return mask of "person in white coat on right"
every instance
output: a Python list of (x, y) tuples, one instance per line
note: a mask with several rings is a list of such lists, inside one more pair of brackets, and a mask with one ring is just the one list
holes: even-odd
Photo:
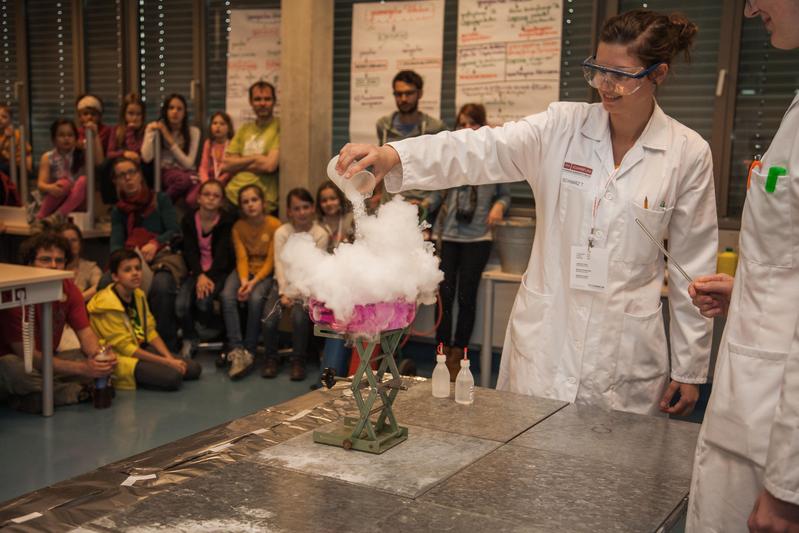
[[(740, 239), (740, 258), (735, 280), (722, 274), (697, 277), (688, 290), (701, 313), (709, 318), (729, 313), (719, 353), (712, 394), (697, 445), (687, 522), (688, 532), (799, 532), (799, 230), (799, 94), (790, 105), (760, 167), (751, 172), (742, 219)], [(799, 0), (749, 0), (744, 14), (749, 17), (760, 16), (771, 36), (772, 45), (783, 50), (799, 48)]]

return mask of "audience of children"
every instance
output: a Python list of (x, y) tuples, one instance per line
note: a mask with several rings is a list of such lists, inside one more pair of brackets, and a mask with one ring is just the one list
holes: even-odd
[[(220, 301), (228, 347), (216, 364), (228, 367), (230, 379), (242, 378), (254, 367), (257, 344), (262, 337), (266, 355), (262, 376), (269, 379), (279, 375), (278, 328), (282, 311), (290, 313), (292, 327), (291, 380), (304, 380), (313, 323), (286, 283), (280, 254), (288, 238), (295, 233), (309, 232), (317, 246), (331, 253), (356, 237), (351, 205), (330, 180), (318, 187), (316, 199), (304, 188), (293, 189), (286, 197), (288, 224), (270, 215), (262, 184), (249, 184), (237, 189), (238, 220), (225, 209), (229, 173), (224, 172), (226, 154), (236, 154), (233, 125), (226, 112), (211, 115), (197, 175), (194, 168), (201, 132), (188, 123), (186, 100), (176, 93), (164, 100), (159, 120), (145, 125), (145, 106), (137, 94), (128, 94), (121, 105), (118, 125), (113, 129), (102, 124), (102, 101), (94, 95), (82, 95), (77, 102), (80, 129), (71, 120), (60, 118), (51, 127), (53, 149), (42, 155), (37, 184), (44, 197), (38, 219), (57, 212), (66, 216), (86, 202), (86, 164), (98, 165), (108, 156), (111, 187), (100, 181), (103, 198), (116, 198), (112, 213), (109, 272), (104, 277), (96, 263), (81, 258), (81, 229), (70, 221), (44, 233), (25, 257), (28, 264), (73, 270), (76, 279), (65, 284), (63, 320), (54, 327), (54, 340), (61, 340), (71, 324), (75, 330), (71, 358), (89, 354), (80, 363), (57, 357), (56, 371), (77, 378), (64, 381), (64, 394), (57, 394), (57, 404), (70, 403), (88, 398), (91, 378), (114, 372), (116, 387), (177, 390), (184, 380), (198, 379), (202, 367), (191, 359), (199, 341), (197, 325), (211, 330), (215, 299)], [(458, 188), (433, 194), (423, 206), (432, 209), (441, 206), (433, 233), (441, 253), (445, 277), (441, 287), (444, 315), (436, 336), (447, 346), (448, 364), (460, 358), (473, 328), (477, 284), (491, 248), (491, 226), (501, 219), (510, 202), (507, 185)], [(41, 379), (21, 379), (19, 333), (8, 330), (20, 321), (0, 319), (1, 347), (0, 372), (1, 396), (11, 394), (19, 408), (34, 411), (40, 408)], [(0, 105), (0, 172), (7, 170), (11, 156), (10, 140), (13, 134), (20, 163), (19, 132), (11, 127), (9, 107)], [(144, 179), (141, 165), (154, 160), (154, 132), (158, 131), (162, 142), (161, 175), (164, 192), (154, 192)], [(321, 367), (333, 367), (338, 375), (346, 375), (348, 352), (342, 340), (326, 339)], [(458, 113), (458, 126), (476, 128), (486, 123), (483, 106), (466, 105)], [(98, 346), (96, 332), (118, 355), (110, 364), (93, 362)], [(95, 160), (86, 162), (85, 131), (96, 131)], [(173, 202), (183, 199), (191, 209), (179, 225)], [(459, 307), (457, 329), (452, 337), (452, 305), (457, 296)], [(179, 336), (184, 344), (178, 352)]]
[(310, 234), (319, 249), (327, 250), (329, 239), (328, 233), (316, 220), (314, 208), (314, 200), (310, 192), (302, 188), (295, 188), (288, 193), (286, 201), (287, 213), (290, 222), (281, 225), (274, 234), (275, 277), (277, 284), (272, 284), (264, 311), (264, 345), (266, 353), (266, 361), (262, 371), (262, 378), (275, 378), (279, 371), (278, 344), (278, 329), (280, 314), (278, 308), (291, 313), (292, 325), (292, 345), (290, 379), (296, 381), (304, 380), (306, 376), (306, 363), (309, 341), (312, 334), (312, 324), (308, 312), (304, 308), (302, 302), (295, 301), (291, 289), (286, 283), (283, 264), (280, 257), (283, 246), (292, 234), (306, 232)]
[[(179, 282), (185, 277), (186, 269), (182, 257), (171, 249), (171, 243), (180, 233), (175, 210), (168, 196), (162, 192), (154, 193), (145, 183), (140, 169), (134, 161), (126, 158), (118, 158), (112, 166), (120, 199), (111, 211), (110, 248), (112, 252), (124, 248), (135, 250), (141, 255), (146, 268), (152, 272), (152, 277), (146, 291), (151, 309), (162, 328), (161, 336), (169, 349), (177, 351), (177, 323), (175, 315), (175, 301)], [(105, 284), (109, 281), (106, 275)]]
[(220, 181), (209, 179), (200, 185), (198, 199), (199, 208), (182, 218), (183, 255), (188, 271), (188, 278), (184, 280), (178, 294), (176, 309), (182, 328), (183, 345), (180, 356), (188, 359), (195, 350), (199, 339), (195, 324), (195, 320), (208, 327), (213, 310), (213, 303), (223, 288), (227, 277), (234, 265), (234, 259), (231, 233), (233, 225), (232, 216), (223, 209), (224, 201), (224, 186)]
[[(77, 145), (78, 137), (78, 132), (74, 123), (70, 119), (60, 118), (52, 123), (50, 130), (53, 149), (43, 154), (40, 162), (37, 186), (43, 197), (40, 209), (36, 216), (38, 220), (57, 212), (63, 216), (79, 209), (84, 203), (86, 198), (85, 151)], [(103, 152), (99, 153), (101, 162)]]
[[(254, 362), (254, 357), (261, 328), (261, 317), (265, 299), (272, 284), (272, 273), (275, 261), (274, 237), (280, 224), (278, 219), (265, 213), (264, 191), (257, 185), (251, 184), (239, 189), (238, 200), (241, 217), (233, 226), (232, 237), (236, 259), (236, 269), (227, 277), (221, 296), (222, 306), (228, 341), (228, 349), (225, 361), (230, 364), (229, 375), (234, 379), (242, 377), (252, 369)], [(239, 311), (240, 304), (247, 304), (247, 317), (244, 335), (242, 338)]]
[(159, 335), (159, 326), (148, 306), (147, 298), (141, 288), (143, 263), (138, 253), (131, 249), (119, 248), (111, 254), (109, 265), (113, 283), (97, 293), (87, 306), (92, 329), (116, 352), (118, 362), (114, 371), (114, 386), (120, 389), (134, 389), (138, 387), (171, 391), (180, 389), (184, 380), (194, 380), (199, 378), (202, 368), (198, 362), (175, 357)]
[[(117, 360), (112, 356), (107, 362), (94, 359), (100, 348), (98, 339), (90, 327), (82, 294), (71, 280), (63, 280), (64, 299), (52, 303), (52, 347), (59, 347), (65, 325), (69, 325), (77, 334), (80, 349), (76, 352), (55, 353), (53, 359), (54, 405), (67, 405), (89, 400), (91, 396), (91, 385), (94, 379), (109, 376), (114, 369)], [(34, 368), (31, 373), (25, 372), (22, 323), (23, 308), (15, 307), (8, 309), (0, 310), (0, 401), (7, 400), (11, 406), (25, 412), (38, 413), (42, 411), (42, 395), (43, 377), (41, 373), (41, 320), (35, 320)], [(65, 238), (54, 231), (44, 231), (26, 240), (20, 248), (20, 259), (23, 264), (40, 268), (62, 270), (73, 261), (71, 249)], [(42, 317), (42, 305), (34, 305), (34, 317)]]
[(212, 179), (226, 185), (231, 175), (222, 171), (225, 153), (231, 138), (235, 135), (231, 117), (225, 112), (216, 112), (211, 117), (209, 123), (208, 137), (203, 144), (199, 172), (199, 182), (194, 185), (186, 196), (186, 202), (189, 207), (193, 208), (197, 207), (197, 194), (203, 183)]
[(160, 119), (149, 123), (146, 128), (141, 154), (143, 162), (153, 162), (155, 155), (154, 140), (156, 132), (160, 134), (162, 150), (161, 155), (161, 182), (164, 190), (173, 203), (185, 196), (197, 178), (195, 163), (199, 146), (201, 132), (197, 127), (189, 125), (187, 103), (183, 96), (175, 93), (168, 96), (161, 107)]

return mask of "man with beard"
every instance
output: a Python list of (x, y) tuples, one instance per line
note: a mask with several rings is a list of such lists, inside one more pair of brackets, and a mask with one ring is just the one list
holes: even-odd
[[(434, 134), (448, 129), (442, 121), (423, 112), (418, 109), (419, 101), (423, 95), (423, 78), (413, 70), (402, 70), (395, 75), (392, 84), (397, 111), (393, 113), (380, 118), (376, 125), (379, 142), (381, 146), (385, 143), (428, 134)], [(402, 196), (414, 203), (420, 203), (429, 196), (429, 192), (416, 190), (402, 192)], [(392, 197), (384, 191), (383, 184), (372, 199), (384, 203)]]
[(275, 87), (267, 81), (257, 81), (249, 89), (249, 100), (256, 118), (255, 122), (249, 122), (240, 126), (226, 150), (222, 171), (233, 175), (225, 189), (226, 196), (234, 204), (238, 204), (238, 191), (247, 185), (256, 184), (264, 191), (266, 212), (271, 212), (277, 210), (278, 200), (278, 174), (280, 135), (280, 120), (272, 115), (276, 101)]

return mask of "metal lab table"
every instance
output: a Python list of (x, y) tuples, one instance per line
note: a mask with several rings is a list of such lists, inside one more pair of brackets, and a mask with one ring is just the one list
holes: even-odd
[(63, 295), (63, 280), (74, 277), (72, 272), (0, 263), (0, 310), (25, 305), (42, 304), (42, 316), (36, 316), (35, 321), (42, 320), (41, 334), (43, 391), (43, 400), (42, 415), (47, 416), (53, 416), (53, 358), (52, 327), (52, 302), (57, 302)]
[(354, 412), (353, 399), (344, 386), (310, 394), (112, 465), (0, 506), (0, 523), (11, 531), (68, 530), (79, 532), (140, 531), (447, 531), (494, 532), (666, 531), (684, 510), (698, 425), (661, 418), (604, 411), (478, 387), (474, 406), (461, 406), (448, 399), (432, 399), (429, 381), (411, 378), (394, 405), (399, 422), (409, 427), (409, 440), (378, 456), (313, 443), (312, 432)]

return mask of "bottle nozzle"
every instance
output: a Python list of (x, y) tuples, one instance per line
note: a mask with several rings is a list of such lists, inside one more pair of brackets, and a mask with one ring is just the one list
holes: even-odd
[(468, 347), (465, 347), (464, 350), (464, 355), (463, 359), (466, 360), (468, 360)]

